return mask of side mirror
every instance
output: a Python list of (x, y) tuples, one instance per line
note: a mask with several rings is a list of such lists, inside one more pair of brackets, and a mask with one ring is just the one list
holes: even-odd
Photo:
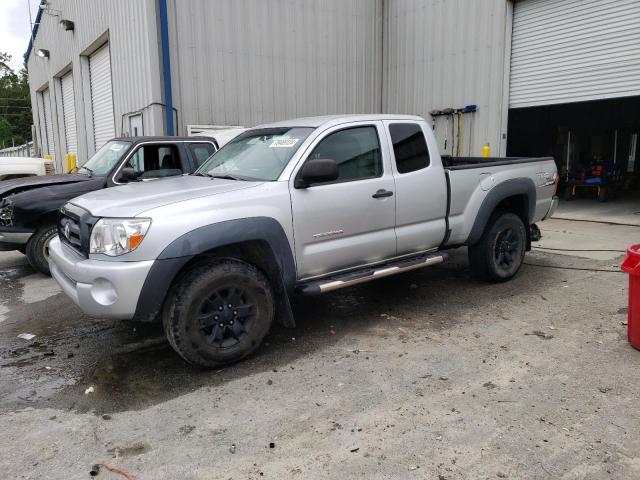
[(339, 179), (339, 173), (336, 161), (332, 159), (308, 159), (299, 173), (294, 183), (294, 187), (299, 189), (306, 188), (314, 184), (329, 182)]
[(134, 169), (130, 167), (126, 167), (121, 170), (120, 175), (118, 180), (122, 182), (126, 182), (137, 181), (138, 177), (138, 176)]

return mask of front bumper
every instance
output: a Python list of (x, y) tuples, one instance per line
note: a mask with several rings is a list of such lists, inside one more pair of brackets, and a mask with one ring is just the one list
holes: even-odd
[(115, 261), (103, 261), (84, 258), (62, 243), (57, 238), (51, 241), (49, 249), (49, 263), (51, 274), (67, 295), (87, 314), (95, 317), (117, 319), (130, 319), (134, 317), (141, 290), (154, 261), (139, 261), (135, 262)]
[(559, 197), (557, 196), (553, 196), (551, 205), (548, 212), (547, 213), (543, 219), (544, 220), (545, 220), (552, 217), (556, 210), (559, 202)]
[(0, 251), (14, 250), (22, 246), (27, 244), (34, 232), (33, 230), (24, 228), (12, 227), (0, 227)]

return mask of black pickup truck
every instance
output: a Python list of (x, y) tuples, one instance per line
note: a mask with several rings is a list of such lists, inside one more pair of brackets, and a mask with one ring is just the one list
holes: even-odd
[(56, 221), (59, 208), (71, 199), (88, 192), (104, 188), (117, 186), (133, 181), (147, 181), (191, 173), (221, 146), (215, 137), (152, 137), (114, 138), (108, 142), (74, 173), (24, 178), (0, 181), (0, 251), (18, 250), (27, 256), (29, 263), (38, 271), (49, 275), (48, 256), (48, 245), (57, 234)]

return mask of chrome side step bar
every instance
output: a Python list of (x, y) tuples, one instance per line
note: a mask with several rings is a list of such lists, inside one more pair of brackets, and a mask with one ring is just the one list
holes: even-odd
[(430, 266), (444, 262), (449, 255), (443, 251), (436, 254), (425, 255), (383, 265), (376, 269), (369, 269), (362, 271), (358, 271), (342, 275), (300, 285), (297, 289), (300, 293), (308, 295), (316, 295), (386, 277)]

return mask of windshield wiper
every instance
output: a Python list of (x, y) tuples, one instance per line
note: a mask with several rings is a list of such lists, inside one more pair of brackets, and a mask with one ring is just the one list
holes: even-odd
[(202, 172), (192, 173), (193, 176), (202, 176), (211, 178), (222, 179), (241, 181), (246, 181), (247, 179), (243, 177), (231, 175), (230, 174), (218, 175)]
[(246, 180), (244, 178), (232, 175), (227, 174), (223, 175), (215, 175), (207, 174), (207, 175), (212, 178), (233, 180), (240, 181)]

